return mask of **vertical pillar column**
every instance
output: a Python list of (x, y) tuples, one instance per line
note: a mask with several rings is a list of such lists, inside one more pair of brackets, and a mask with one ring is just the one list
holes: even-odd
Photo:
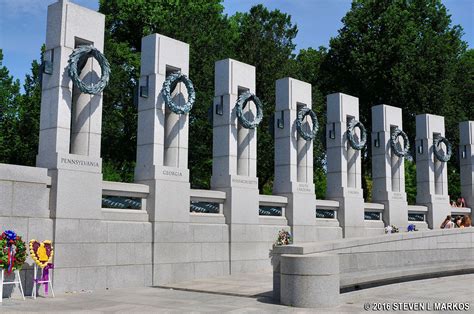
[(459, 124), (460, 132), (460, 143), (459, 148), (460, 156), (460, 165), (461, 187), (461, 196), (466, 200), (466, 206), (471, 208), (471, 213), (472, 215), (474, 204), (474, 121), (464, 121)]
[[(99, 247), (90, 240), (103, 235), (101, 221), (102, 175), (102, 161), (100, 157), (102, 108), (102, 93), (92, 95), (83, 93), (74, 85), (67, 72), (69, 55), (80, 45), (90, 45), (103, 52), (104, 38), (105, 15), (63, 0), (52, 4), (48, 7), (46, 41), (46, 50), (44, 56), (44, 61), (52, 72), (42, 73), (42, 88), (39, 143), (39, 151), (37, 157), (37, 166), (47, 168), (52, 180), (50, 199), (51, 216), (54, 220), (54, 237), (55, 247), (58, 253), (55, 257), (56, 266), (54, 280), (55, 287), (58, 291), (84, 289), (106, 288), (105, 276), (92, 276), (106, 271), (98, 256), (87, 256), (87, 277), (81, 259), (71, 259), (84, 244), (94, 253)], [(98, 61), (89, 57), (81, 71), (80, 78), (87, 84), (96, 84), (102, 74)]]
[[(153, 284), (158, 285), (176, 281), (193, 279), (194, 273), (193, 263), (187, 263), (190, 238), (189, 226), (190, 190), (188, 162), (188, 115), (178, 115), (170, 111), (164, 102), (161, 92), (163, 84), (169, 74), (179, 71), (188, 77), (189, 69), (189, 45), (159, 34), (153, 34), (142, 38), (141, 70), (138, 115), (137, 160), (135, 171), (135, 181), (150, 186), (150, 196), (146, 203), (150, 219), (153, 223)], [(176, 87), (173, 95), (173, 101), (180, 106), (186, 102), (188, 96), (184, 84), (180, 83)]]
[(402, 111), (400, 108), (384, 105), (372, 106), (372, 177), (373, 181), (372, 192), (372, 198), (374, 202), (384, 204), (383, 221), (388, 225), (394, 225), (399, 227), (403, 227), (407, 224), (408, 218), (408, 205), (406, 197), (405, 188), (404, 161), (403, 157), (398, 157), (392, 150), (390, 142), (392, 132), (397, 128), (402, 130)]
[[(251, 241), (258, 241), (257, 237), (248, 237), (249, 234), (257, 234), (259, 219), (259, 200), (258, 179), (256, 175), (257, 147), (257, 129), (245, 129), (238, 122), (235, 106), (239, 95), (247, 91), (255, 94), (255, 67), (230, 59), (216, 61), (215, 68), (215, 92), (213, 114), (213, 169), (211, 183), (212, 189), (226, 192), (226, 200), (224, 204), (224, 214), (230, 230), (230, 268), (231, 272), (257, 271), (260, 267), (254, 254), (249, 254), (248, 247), (253, 245)], [(251, 121), (255, 116), (249, 109), (254, 104), (247, 103), (245, 115)]]
[[(304, 230), (313, 229), (315, 222), (316, 198), (313, 180), (313, 141), (307, 141), (298, 134), (296, 127), (297, 112), (303, 107), (312, 108), (312, 96), (310, 84), (291, 78), (283, 78), (276, 81), (276, 89), (275, 135), (275, 176), (273, 188), (273, 194), (282, 195), (288, 197), (288, 204), (285, 210), (289, 224), (292, 228), (294, 240), (296, 242), (314, 241), (315, 230)], [(311, 133), (312, 126), (307, 122), (302, 125), (306, 132)]]
[(364, 204), (363, 193), (361, 185), (361, 162), (360, 151), (353, 149), (349, 144), (347, 137), (347, 131), (348, 123), (353, 119), (359, 120), (359, 105), (358, 98), (340, 93), (336, 93), (327, 96), (327, 189), (326, 198), (339, 201), (338, 219), (343, 230), (344, 237), (351, 237), (364, 236)]
[(436, 136), (445, 136), (444, 117), (436, 115), (426, 114), (416, 115), (416, 155), (417, 177), (417, 193), (416, 200), (418, 204), (428, 206), (428, 212), (427, 220), (429, 228), (439, 228), (444, 219), (450, 212), (447, 175), (447, 163), (439, 161), (434, 154), (434, 148), (433, 141)]

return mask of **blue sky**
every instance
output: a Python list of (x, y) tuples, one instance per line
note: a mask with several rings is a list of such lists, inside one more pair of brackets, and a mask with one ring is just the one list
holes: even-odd
[[(39, 50), (45, 39), (47, 6), (56, 0), (0, 0), (0, 46), (4, 54), (4, 63), (14, 77), (23, 81), (25, 74), (30, 72), (31, 60), (39, 58)], [(271, 9), (278, 9), (292, 16), (292, 21), (297, 24), (299, 32), (295, 41), (297, 45), (297, 50), (310, 47), (328, 46), (330, 38), (337, 35), (337, 30), (342, 26), (341, 19), (350, 8), (351, 0), (224, 0), (225, 13), (231, 15), (238, 11), (245, 12), (254, 4), (261, 3)], [(474, 0), (443, 0), (451, 15), (454, 24), (460, 24), (464, 29), (465, 34), (463, 39), (468, 42), (470, 48), (474, 47)], [(98, 0), (72, 0), (76, 3), (92, 9), (98, 10)]]

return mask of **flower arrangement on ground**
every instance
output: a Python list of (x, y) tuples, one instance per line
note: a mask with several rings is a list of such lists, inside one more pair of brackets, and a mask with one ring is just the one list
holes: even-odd
[(417, 229), (415, 224), (409, 224), (407, 228), (408, 233), (409, 232), (418, 231), (418, 229)]
[(6, 269), (8, 274), (15, 270), (21, 270), (22, 267), (26, 259), (26, 246), (24, 241), (14, 231), (10, 230), (6, 230), (1, 234), (0, 241), (0, 268)]
[(399, 233), (399, 229), (395, 226), (394, 225), (390, 225), (384, 228), (386, 234)]
[(275, 245), (285, 245), (292, 244), (293, 242), (292, 236), (290, 232), (282, 229), (283, 230), (279, 231), (277, 241), (276, 239)]

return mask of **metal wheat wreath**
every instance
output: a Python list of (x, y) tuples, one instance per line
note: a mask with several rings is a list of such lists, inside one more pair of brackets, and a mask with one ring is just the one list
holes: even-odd
[[(254, 129), (259, 125), (262, 120), (263, 116), (263, 107), (261, 102), (259, 98), (255, 95), (249, 92), (244, 92), (246, 93), (241, 94), (238, 99), (235, 108), (236, 110), (236, 114), (240, 124), (245, 128), (250, 129)], [(256, 118), (252, 121), (247, 120), (244, 115), (243, 110), (249, 101), (254, 101), (257, 111)]]
[[(192, 81), (185, 75), (180, 72), (176, 72), (169, 75), (164, 82), (161, 93), (165, 103), (171, 111), (177, 114), (181, 115), (186, 114), (190, 112), (194, 104), (195, 100), (195, 90)], [(180, 82), (184, 84), (187, 90), (188, 94), (188, 100), (184, 105), (180, 106), (176, 104), (173, 100), (171, 95), (173, 91)]]
[[(438, 160), (442, 162), (446, 162), (449, 161), (452, 155), (452, 147), (450, 142), (446, 138), (441, 136), (434, 137), (433, 144), (434, 145), (433, 150), (434, 154)], [(442, 152), (440, 145), (443, 142), (446, 146), (446, 153)]]
[[(305, 139), (307, 141), (313, 140), (316, 136), (318, 129), (318, 124), (317, 117), (315, 112), (309, 108), (305, 107), (302, 107), (298, 112), (296, 122), (296, 128), (301, 137)], [(303, 122), (305, 118), (308, 114), (309, 115), (312, 121), (312, 128), (311, 132), (305, 132), (302, 128)]]
[[(406, 133), (397, 127), (392, 133), (391, 135), (390, 142), (391, 148), (395, 155), (402, 158), (404, 157), (408, 157), (409, 155), (410, 146), (408, 137)], [(400, 135), (403, 139), (403, 150), (397, 140)]]
[[(97, 94), (103, 91), (108, 83), (111, 71), (110, 66), (107, 60), (103, 54), (98, 50), (92, 46), (86, 45), (77, 47), (69, 57), (68, 64), (68, 72), (69, 76), (77, 87), (84, 93), (91, 94)], [(82, 69), (78, 69), (78, 63), (81, 63), (91, 56), (96, 59), (100, 65), (102, 74), (100, 80), (95, 84), (86, 84), (79, 78), (80, 70)]]
[[(367, 139), (367, 133), (365, 128), (363, 124), (359, 121), (355, 119), (352, 119), (349, 124), (347, 130), (347, 138), (351, 147), (356, 150), (361, 150), (365, 147)], [(354, 129), (357, 127), (360, 129), (361, 137), (358, 143), (356, 141), (354, 137), (355, 133)]]

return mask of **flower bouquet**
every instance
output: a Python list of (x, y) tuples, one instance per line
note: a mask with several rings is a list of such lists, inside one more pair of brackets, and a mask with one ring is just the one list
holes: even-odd
[(386, 234), (399, 233), (399, 229), (395, 226), (394, 225), (390, 225), (384, 228)]
[(416, 229), (416, 225), (414, 224), (409, 224), (407, 228), (407, 232), (418, 231), (418, 229)]
[(290, 232), (285, 230), (281, 230), (280, 232), (279, 230), (277, 241), (276, 239), (275, 245), (285, 245), (292, 244), (293, 242), (292, 236)]

